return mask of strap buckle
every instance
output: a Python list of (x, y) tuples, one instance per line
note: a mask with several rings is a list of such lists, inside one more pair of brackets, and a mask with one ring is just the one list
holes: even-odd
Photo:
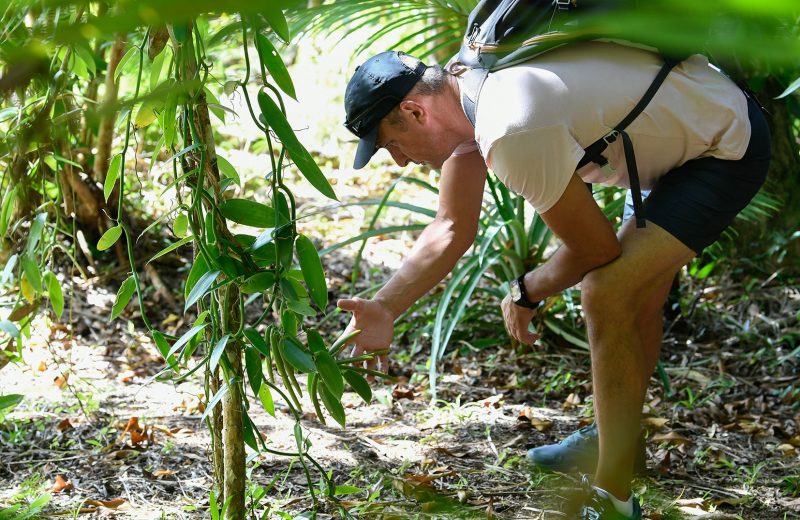
[(607, 144), (605, 145), (609, 145), (615, 141), (619, 137), (620, 133), (618, 130), (614, 129), (602, 138), (602, 140)]
[(555, 3), (558, 10), (569, 10), (572, 4), (572, 0), (555, 0)]

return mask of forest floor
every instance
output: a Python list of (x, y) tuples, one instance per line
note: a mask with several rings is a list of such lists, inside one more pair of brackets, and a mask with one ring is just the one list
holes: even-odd
[[(517, 348), (506, 341), (498, 313), (494, 316), (497, 348), (472, 349), (467, 341), (455, 341), (441, 364), (437, 398), (432, 404), (426, 367), (430, 338), (401, 335), (392, 353), (394, 382), (373, 384), (375, 399), (366, 405), (355, 394), (344, 394), (348, 428), (320, 424), (307, 401), (301, 425), (312, 444), (310, 453), (332, 476), (339, 488), (338, 503), (355, 517), (380, 519), (443, 518), (556, 519), (566, 496), (580, 484), (577, 476), (541, 472), (524, 462), (528, 448), (559, 440), (592, 419), (589, 353), (548, 336), (534, 349)], [(0, 519), (35, 517), (170, 519), (210, 518), (210, 436), (201, 419), (205, 398), (201, 379), (174, 384), (155, 379), (165, 366), (132, 304), (118, 320), (107, 322), (118, 284), (125, 276), (125, 268), (87, 280), (75, 279), (62, 326), (40, 315), (22, 352), (22, 362), (9, 364), (0, 370), (0, 394), (21, 393), (26, 399), (0, 422)], [(647, 438), (647, 472), (634, 481), (649, 520), (690, 518), (763, 520), (800, 518), (800, 355), (798, 351), (800, 291), (781, 277), (735, 275), (717, 269), (711, 281), (682, 276), (681, 314), (668, 321), (662, 356), (671, 391), (654, 375), (647, 395), (643, 425)], [(353, 144), (331, 107), (352, 66), (329, 74), (322, 66), (333, 67), (332, 51), (346, 56), (349, 50), (330, 46), (297, 82), (298, 99), (311, 100), (293, 108), (298, 121), (312, 121), (321, 113), (328, 121), (298, 124), (305, 142), (314, 142), (340, 200), (379, 199), (392, 181), (340, 166), (351, 160)], [(260, 518), (295, 518), (313, 507), (302, 467), (283, 457), (256, 453), (249, 476), (251, 498), (265, 488), (267, 496), (254, 508)], [(378, 283), (397, 265), (411, 238), (373, 239), (365, 252), (364, 284)], [(250, 416), (273, 450), (294, 450), (293, 418), (277, 399), (275, 418), (254, 406)], [(224, 153), (245, 180), (263, 176), (263, 160), (247, 152), (254, 129), (220, 128), (227, 139)], [(369, 214), (361, 206), (349, 206), (315, 223), (314, 237), (324, 236), (326, 245), (356, 234)], [(160, 330), (175, 334), (192, 324), (181, 308), (150, 295), (147, 310)], [(324, 259), (334, 300), (341, 296), (353, 259), (344, 252)], [(180, 295), (187, 266), (153, 263), (173, 295)], [(320, 498), (317, 519), (338, 517), (335, 500)], [(335, 337), (348, 317), (341, 313), (327, 323), (326, 337)], [(312, 187), (297, 189), (298, 200), (312, 197)], [(435, 201), (413, 198), (413, 204), (435, 208)], [(395, 178), (409, 171), (385, 168)], [(400, 186), (396, 199), (411, 202)], [(357, 222), (356, 229), (342, 225), (347, 218)], [(149, 198), (137, 204), (152, 209)], [(321, 476), (311, 468), (315, 484)], [(409, 331), (423, 326), (412, 321)], [(325, 78), (326, 86), (310, 80)]]
[[(488, 518), (511, 519), (557, 518), (564, 497), (579, 485), (577, 476), (541, 472), (525, 463), (526, 449), (558, 440), (591, 420), (589, 359), (586, 351), (546, 342), (543, 347), (451, 351), (441, 368), (437, 400), (431, 405), (424, 350), (413, 355), (402, 342), (395, 349), (410, 360), (393, 366), (394, 383), (376, 382), (374, 402), (365, 405), (354, 393), (344, 395), (348, 428), (320, 424), (307, 401), (302, 425), (312, 444), (310, 452), (340, 486), (339, 504), (359, 518)], [(201, 380), (174, 384), (153, 379), (165, 366), (144, 329), (135, 326), (137, 311), (129, 307), (123, 320), (106, 322), (115, 289), (91, 283), (88, 290), (73, 295), (71, 330), (40, 317), (23, 354), (25, 362), (4, 367), (0, 393), (24, 393), (26, 400), (0, 423), (0, 508), (20, 505), (16, 514), (0, 518), (25, 518), (22, 513), (39, 497), (51, 496), (40, 516), (94, 518), (209, 518), (210, 434), (200, 419), (204, 401)], [(796, 316), (800, 308), (800, 292), (773, 282), (762, 283), (744, 299), (742, 287), (722, 278), (712, 290), (699, 291), (691, 324), (679, 318), (666, 334), (662, 356), (672, 386), (670, 395), (654, 375), (647, 398), (643, 426), (647, 436), (647, 472), (635, 480), (648, 519), (710, 518), (777, 519), (800, 518), (800, 393), (797, 352), (788, 352), (786, 338), (796, 338)], [(257, 453), (249, 479), (251, 493), (260, 486), (270, 490), (255, 510), (269, 518), (293, 518), (312, 507), (303, 471), (286, 458)], [(275, 418), (254, 409), (250, 415), (273, 449), (292, 451), (294, 420), (278, 401)], [(152, 301), (150, 309), (168, 332), (186, 328), (180, 310)], [(322, 498), (318, 518), (337, 517), (334, 501)], [(332, 336), (346, 317), (340, 314), (338, 323), (330, 323)], [(315, 484), (321, 475), (311, 471)]]

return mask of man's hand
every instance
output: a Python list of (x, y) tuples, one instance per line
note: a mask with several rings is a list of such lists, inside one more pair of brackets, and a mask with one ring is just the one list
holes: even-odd
[[(394, 317), (390, 310), (378, 301), (359, 298), (337, 300), (337, 305), (340, 309), (354, 313), (343, 335), (347, 335), (354, 330), (362, 330), (352, 341), (355, 346), (352, 356), (357, 356), (371, 352), (390, 349), (393, 338), (393, 329)], [(386, 373), (388, 366), (388, 356), (384, 354), (378, 358), (380, 365), (379, 369)], [(373, 359), (367, 362), (367, 368), (377, 369), (376, 360)]]
[(535, 333), (530, 332), (528, 327), (531, 321), (538, 311), (537, 309), (530, 309), (514, 304), (510, 295), (506, 295), (501, 306), (506, 328), (510, 335), (522, 344), (530, 345), (539, 339), (540, 335)]

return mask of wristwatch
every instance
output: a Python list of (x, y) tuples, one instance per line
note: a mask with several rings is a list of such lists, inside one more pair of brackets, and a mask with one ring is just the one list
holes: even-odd
[(510, 282), (510, 292), (513, 303), (519, 306), (531, 309), (538, 309), (545, 300), (533, 301), (529, 299), (525, 288), (524, 281), (525, 273), (516, 279)]

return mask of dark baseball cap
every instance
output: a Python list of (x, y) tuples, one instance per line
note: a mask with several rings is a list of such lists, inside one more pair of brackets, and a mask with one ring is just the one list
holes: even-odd
[(345, 94), (346, 121), (343, 125), (360, 139), (353, 167), (359, 169), (366, 165), (377, 150), (376, 145), (379, 123), (387, 115), (401, 102), (422, 76), (427, 67), (423, 62), (402, 52), (387, 51), (374, 56), (358, 67), (349, 82)]

